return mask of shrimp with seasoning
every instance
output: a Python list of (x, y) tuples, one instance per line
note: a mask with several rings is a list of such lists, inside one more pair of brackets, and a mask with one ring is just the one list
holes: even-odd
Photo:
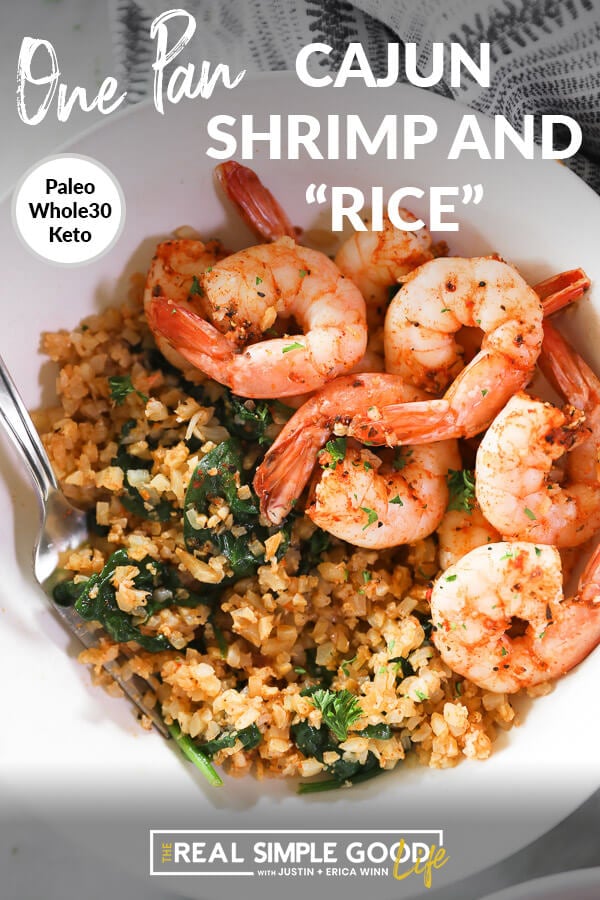
[[(433, 532), (444, 514), (448, 500), (447, 474), (449, 470), (461, 466), (456, 441), (448, 441), (395, 453), (387, 451), (380, 457), (367, 450), (348, 446), (342, 436), (321, 455), (322, 469), (315, 475), (305, 513), (322, 529), (361, 547), (382, 548), (410, 542)], [(289, 512), (310, 478), (318, 450), (324, 447), (337, 426), (343, 428), (348, 419), (340, 410), (364, 407), (376, 400), (384, 402), (391, 397), (401, 396), (408, 400), (423, 396), (419, 390), (405, 384), (396, 376), (372, 373), (340, 378), (314, 395), (287, 423), (256, 472), (254, 486), (261, 503), (261, 511), (272, 523), (279, 524)]]
[[(530, 287), (513, 267), (495, 258), (453, 258), (432, 260), (410, 274), (390, 305), (386, 318), (385, 335), (386, 370), (401, 375), (404, 380), (435, 394), (447, 388), (443, 398), (414, 403), (374, 407), (366, 414), (356, 415), (348, 433), (364, 443), (396, 445), (473, 436), (486, 428), (512, 395), (524, 388), (532, 375), (542, 346), (544, 306), (553, 311), (579, 297), (591, 282), (580, 269), (554, 276), (556, 294), (551, 291), (551, 280), (544, 281), (544, 300), (542, 304), (535, 289)], [(463, 370), (461, 349), (454, 337), (462, 326), (482, 328), (483, 336), (481, 349)]]
[(470, 510), (448, 509), (437, 528), (439, 561), (441, 569), (445, 570), (475, 548), (500, 541), (502, 536), (487, 520), (476, 503)]
[[(280, 398), (312, 391), (350, 370), (364, 356), (367, 340), (365, 303), (357, 287), (322, 253), (299, 246), (288, 236), (273, 243), (251, 247), (229, 256), (197, 275), (193, 282), (195, 309), (179, 300), (168, 278), (157, 279), (151, 269), (146, 290), (149, 301), (146, 307), (148, 323), (153, 333), (167, 342), (192, 365), (241, 396), (252, 398)], [(303, 330), (303, 334), (262, 339), (278, 318), (294, 320)]]
[[(381, 231), (372, 231), (368, 222), (366, 231), (356, 232), (343, 242), (334, 259), (339, 269), (358, 286), (366, 302), (370, 323), (380, 320), (389, 303), (390, 291), (402, 277), (424, 263), (448, 252), (444, 241), (434, 245), (429, 231), (424, 227), (416, 231), (399, 229), (385, 216)], [(285, 235), (295, 238), (299, 230), (292, 226), (286, 213), (253, 170), (233, 160), (217, 165), (215, 172), (218, 180), (227, 195), (251, 229), (264, 241), (275, 240)], [(405, 222), (412, 223), (418, 219), (407, 209), (400, 209), (399, 214)]]
[(596, 548), (581, 576), (576, 594), (568, 599), (563, 596), (563, 574), (559, 551), (554, 547), (524, 542), (501, 542), (479, 547), (469, 553), (439, 576), (432, 589), (431, 610), (434, 627), (432, 639), (444, 662), (455, 672), (467, 678), (485, 690), (510, 693), (562, 676), (579, 663), (600, 643), (600, 547)]
[[(194, 279), (213, 266), (227, 255), (219, 241), (213, 240), (206, 243), (195, 239), (174, 239), (160, 243), (157, 247), (148, 272), (144, 294), (144, 307), (147, 318), (149, 315), (153, 294), (162, 290), (161, 285), (168, 285), (171, 299), (193, 311), (198, 311), (198, 298)], [(158, 348), (168, 361), (177, 368), (184, 370), (192, 367), (160, 334), (154, 334)]]
[[(370, 321), (375, 322), (381, 319), (390, 302), (390, 291), (402, 278), (415, 269), (445, 251), (445, 244), (434, 246), (431, 235), (426, 228), (415, 231), (397, 229), (386, 215), (383, 221), (383, 228), (379, 231), (371, 231), (368, 223), (366, 231), (356, 232), (342, 244), (334, 259), (342, 272), (358, 286), (366, 302)], [(414, 222), (417, 218), (406, 209), (400, 209), (400, 214), (405, 221)]]
[[(260, 499), (262, 512), (273, 524), (279, 524), (288, 513), (308, 482), (319, 452), (324, 446), (336, 426), (343, 426), (344, 435), (361, 416), (368, 418), (380, 409), (398, 408), (403, 409), (425, 408), (426, 413), (431, 402), (423, 391), (408, 384), (401, 376), (388, 375), (362, 374), (355, 377), (347, 376), (332, 382), (302, 405), (287, 423), (259, 466), (254, 483), (255, 489)], [(569, 291), (562, 302), (572, 299)], [(562, 284), (563, 276), (555, 276)], [(548, 301), (543, 300), (544, 313)], [(370, 436), (363, 441), (369, 444)]]
[(326, 450), (321, 455), (322, 472), (315, 477), (305, 512), (318, 527), (356, 546), (371, 549), (381, 549), (413, 542), (429, 535), (435, 530), (445, 513), (448, 501), (447, 473), (460, 462), (456, 441), (445, 441), (432, 444), (411, 447), (411, 454), (405, 457), (402, 469), (397, 467), (393, 452), (388, 450), (378, 456), (365, 448), (348, 447), (342, 460), (333, 460)]
[[(496, 418), (485, 435), (478, 450), (476, 464), (476, 494), (485, 516), (508, 539), (529, 540), (562, 547), (573, 547), (585, 542), (600, 528), (600, 381), (583, 360), (551, 324), (545, 323), (541, 364), (569, 405), (563, 410), (523, 393), (514, 396)], [(567, 452), (563, 483), (553, 478), (553, 465)]]

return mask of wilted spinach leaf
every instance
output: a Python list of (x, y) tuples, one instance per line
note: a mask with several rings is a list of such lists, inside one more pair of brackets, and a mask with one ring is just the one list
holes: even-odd
[(301, 558), (299, 568), (299, 574), (306, 574), (316, 567), (321, 560), (321, 556), (329, 547), (331, 543), (331, 535), (318, 527), (311, 536), (308, 541), (304, 542), (301, 547)]
[[(341, 757), (331, 764), (325, 764), (325, 771), (333, 776), (331, 780), (300, 784), (299, 793), (318, 792), (338, 788), (348, 781), (354, 784), (383, 773), (376, 756), (370, 750), (364, 763), (345, 760)], [(329, 729), (323, 726), (317, 728), (304, 721), (291, 726), (290, 731), (292, 739), (302, 754), (308, 758), (314, 757), (322, 763), (324, 754), (329, 751), (339, 751), (339, 746)], [(379, 737), (379, 739), (390, 739), (391, 731), (387, 725), (370, 726), (357, 734), (367, 737)], [(369, 728), (378, 730), (376, 734), (367, 733)]]
[[(184, 503), (184, 540), (189, 551), (201, 550), (209, 543), (217, 554), (225, 556), (233, 573), (228, 582), (253, 574), (264, 561), (264, 555), (255, 556), (248, 547), (254, 538), (264, 542), (271, 530), (258, 524), (258, 501), (251, 489), (249, 498), (241, 499), (237, 494), (241, 486), (242, 456), (241, 447), (234, 438), (220, 444), (202, 458), (194, 471), (187, 490)], [(246, 527), (246, 533), (236, 536), (224, 527), (220, 528), (195, 527), (193, 523), (197, 515), (208, 515), (211, 499), (222, 498), (228, 505), (236, 526)], [(286, 534), (277, 551), (277, 557), (281, 559), (287, 548), (290, 539)]]
[(116, 600), (116, 590), (112, 583), (114, 572), (118, 566), (134, 565), (140, 570), (133, 580), (134, 588), (150, 593), (145, 609), (146, 619), (161, 609), (171, 605), (194, 606), (210, 601), (210, 592), (205, 596), (193, 593), (182, 587), (176, 570), (147, 556), (141, 561), (130, 560), (124, 548), (114, 552), (107, 561), (101, 573), (92, 575), (87, 581), (80, 584), (69, 582), (61, 583), (55, 590), (55, 599), (57, 603), (75, 600), (74, 607), (81, 617), (88, 621), (98, 621), (116, 642), (135, 641), (148, 651), (155, 652), (171, 648), (171, 644), (164, 635), (149, 636), (142, 633), (130, 614), (120, 609)]
[(225, 732), (220, 736), (212, 740), (201, 746), (202, 752), (211, 760), (221, 749), (233, 747), (237, 740), (241, 742), (243, 749), (253, 749), (259, 744), (262, 739), (261, 733), (257, 725), (254, 723), (246, 728), (236, 731)]

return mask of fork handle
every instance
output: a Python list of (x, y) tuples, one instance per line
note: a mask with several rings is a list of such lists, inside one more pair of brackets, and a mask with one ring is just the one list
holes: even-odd
[(0, 420), (14, 445), (20, 452), (27, 464), (38, 492), (41, 503), (45, 504), (51, 491), (59, 487), (47, 454), (36, 429), (9, 373), (4, 362), (0, 356)]

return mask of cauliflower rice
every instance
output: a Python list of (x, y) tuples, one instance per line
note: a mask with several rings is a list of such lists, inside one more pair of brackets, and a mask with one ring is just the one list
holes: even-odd
[[(79, 660), (93, 667), (94, 680), (116, 690), (101, 664), (126, 651), (123, 676), (139, 675), (150, 682), (146, 702), (159, 707), (167, 725), (176, 722), (200, 749), (214, 741), (212, 759), (230, 775), (299, 776), (333, 775), (337, 785), (350, 784), (356, 772), (390, 770), (407, 757), (434, 768), (453, 767), (461, 758), (484, 759), (490, 755), (497, 728), (508, 729), (516, 722), (508, 696), (486, 692), (448, 670), (431, 642), (428, 597), (438, 566), (435, 538), (381, 552), (359, 549), (323, 535), (306, 517), (295, 515), (290, 535), (274, 529), (267, 538), (251, 535), (248, 524), (239, 524), (225, 498), (212, 495), (206, 509), (185, 508), (188, 488), (199, 461), (230, 437), (231, 419), (218, 416), (226, 390), (195, 371), (183, 377), (158, 354), (142, 313), (140, 283), (135, 284), (129, 304), (87, 317), (77, 329), (43, 335), (43, 351), (60, 366), (57, 382), (59, 406), (36, 413), (35, 420), (65, 494), (77, 505), (89, 510), (94, 533), (91, 546), (69, 554), (64, 563), (75, 585), (84, 587), (91, 576), (97, 581), (113, 552), (122, 552), (106, 581), (119, 615), (157, 645), (150, 651), (132, 639), (121, 645), (105, 633), (96, 648), (83, 651)], [(192, 549), (183, 534), (186, 515), (189, 525), (247, 540), (248, 550), (260, 561), (248, 575), (235, 579), (227, 555), (209, 542)], [(311, 698), (316, 688), (331, 692), (349, 691), (355, 698), (355, 717), (342, 735), (327, 738), (311, 756), (311, 739), (324, 734), (323, 711)], [(251, 502), (251, 472), (266, 448), (251, 440), (243, 442), (242, 473), (235, 473), (239, 501)], [(170, 594), (138, 586), (140, 571), (154, 561), (165, 566), (179, 581)], [(285, 419), (276, 403), (264, 436), (273, 440)], [(193, 593), (195, 605), (177, 603)], [(156, 594), (162, 602), (147, 611)]]

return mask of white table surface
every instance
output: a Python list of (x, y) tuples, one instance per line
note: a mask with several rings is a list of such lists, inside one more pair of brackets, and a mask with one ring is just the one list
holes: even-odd
[[(55, 115), (49, 115), (36, 127), (26, 126), (18, 118), (15, 101), (17, 53), (23, 36), (43, 37), (52, 42), (56, 49), (63, 79), (71, 86), (79, 84), (94, 92), (104, 77), (114, 73), (107, 4), (101, 0), (2, 0), (0, 7), (0, 120), (3, 125), (0, 149), (0, 197), (36, 161), (55, 152), (57, 148), (102, 117), (95, 113), (74, 113), (66, 123), (58, 123)], [(24, 821), (0, 836), (1, 896), (16, 900), (32, 900), (43, 896), (45, 900), (104, 900), (108, 896), (137, 900), (176, 896), (150, 885), (143, 872), (139, 880), (117, 870), (108, 871), (94, 857), (33, 821)], [(600, 865), (598, 834), (600, 822), (600, 795), (599, 791), (572, 815), (544, 837), (503, 862), (452, 887), (429, 893), (430, 900), (473, 900), (504, 887), (555, 872)]]

